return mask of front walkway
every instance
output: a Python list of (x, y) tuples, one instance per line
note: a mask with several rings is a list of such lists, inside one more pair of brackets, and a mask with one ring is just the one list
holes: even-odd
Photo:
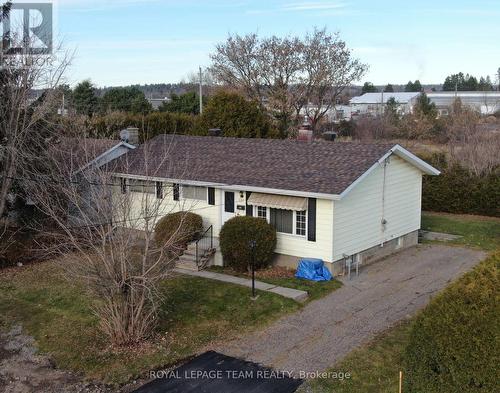
[[(176, 268), (173, 270), (179, 273), (199, 277), (221, 281), (251, 288), (252, 286), (252, 280), (230, 275), (206, 271), (195, 271), (184, 269)], [(305, 301), (309, 294), (305, 291), (289, 288), (282, 287), (255, 280), (255, 288), (258, 290), (269, 292), (301, 302)]]
[(469, 249), (436, 245), (422, 245), (404, 251), (385, 260), (366, 267), (360, 271), (359, 277), (344, 281), (344, 286), (323, 298), (308, 304), (297, 313), (283, 317), (264, 330), (248, 334), (228, 343), (222, 343), (214, 345), (216, 351), (255, 362), (281, 370), (294, 372), (296, 376), (300, 376), (300, 371), (309, 372), (322, 371), (332, 366), (352, 350), (367, 342), (376, 335), (403, 319), (413, 315), (427, 304), (430, 298), (485, 257), (485, 253)]

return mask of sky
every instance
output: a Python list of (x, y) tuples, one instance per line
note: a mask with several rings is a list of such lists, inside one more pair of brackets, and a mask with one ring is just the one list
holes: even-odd
[(257, 33), (262, 36), (277, 35), (302, 35), (316, 27), (325, 27), (332, 32), (338, 32), (355, 56), (371, 67), (360, 83), (370, 81), (378, 85), (389, 83), (400, 84), (417, 79), (425, 83), (442, 83), (447, 75), (461, 71), (478, 76), (494, 76), (500, 65), (500, 0), (423, 0), (413, 1), (391, 0), (203, 0), (59, 0), (55, 6), (56, 35), (65, 49), (75, 53), (67, 78), (70, 85), (89, 78), (99, 87), (134, 84), (179, 82), (191, 72), (210, 64), (209, 56), (218, 42), (224, 41), (229, 34)]

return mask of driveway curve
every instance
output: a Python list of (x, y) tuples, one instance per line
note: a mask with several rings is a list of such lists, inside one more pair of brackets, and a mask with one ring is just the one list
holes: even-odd
[(463, 248), (438, 245), (420, 245), (401, 252), (382, 261), (363, 268), (359, 277), (353, 277), (351, 281), (343, 280), (344, 286), (338, 290), (321, 299), (310, 303), (297, 313), (283, 317), (263, 330), (240, 337), (230, 342), (218, 345), (214, 349), (227, 355), (242, 358), (281, 370), (292, 371), (296, 376), (299, 371), (311, 372), (324, 370), (332, 366), (352, 350), (368, 341), (397, 322), (413, 315), (427, 304), (433, 295), (471, 268), (487, 255), (482, 252)]

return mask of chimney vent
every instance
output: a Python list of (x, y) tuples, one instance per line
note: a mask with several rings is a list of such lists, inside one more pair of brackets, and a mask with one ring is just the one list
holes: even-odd
[(328, 132), (323, 133), (323, 139), (327, 141), (331, 141), (333, 142), (335, 141), (337, 137), (337, 133), (332, 131), (328, 131)]
[(222, 136), (222, 130), (219, 128), (211, 128), (213, 129), (209, 129), (208, 132), (209, 136), (218, 137)]
[(130, 144), (133, 145), (137, 146), (139, 143), (139, 129), (134, 127), (128, 127), (128, 128), (121, 131), (120, 132), (120, 140)]

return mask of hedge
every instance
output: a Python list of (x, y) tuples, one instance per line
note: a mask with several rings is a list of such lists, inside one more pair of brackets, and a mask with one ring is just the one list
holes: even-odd
[(220, 246), (223, 259), (225, 265), (233, 268), (238, 271), (248, 271), (251, 269), (252, 257), (251, 249), (249, 245), (251, 241), (256, 241), (255, 256), (255, 265), (256, 269), (268, 267), (274, 255), (274, 251), (276, 247), (276, 232), (274, 228), (263, 219), (254, 217), (240, 216), (228, 220), (223, 226), (220, 232)]
[(410, 334), (410, 338), (404, 354), (405, 382), (405, 392), (443, 393), (448, 392), (489, 392), (500, 391), (500, 368), (498, 367), (500, 350), (500, 252), (497, 252), (435, 297), (417, 318)]
[(440, 176), (424, 176), (423, 182), (422, 203), (422, 210), (443, 212), (459, 214), (473, 214), (500, 217), (500, 168), (488, 175), (481, 176), (477, 176), (471, 173), (466, 169), (458, 165), (449, 166), (447, 162), (444, 154), (435, 154), (430, 156), (422, 157), (425, 160), (443, 172)]
[(170, 133), (187, 134), (197, 134), (199, 120), (197, 116), (179, 113), (159, 112), (153, 112), (146, 115), (135, 114), (123, 112), (114, 112), (101, 116), (95, 116), (90, 121), (90, 127), (92, 134), (101, 137), (116, 137), (120, 130), (129, 127), (137, 127), (140, 131), (140, 140), (144, 141), (160, 134)]
[(203, 228), (203, 224), (202, 217), (194, 213), (181, 211), (179, 212), (168, 214), (157, 222), (155, 229), (155, 242), (161, 246), (173, 240), (173, 245), (184, 248), (189, 243), (195, 240), (196, 238), (201, 232)]

